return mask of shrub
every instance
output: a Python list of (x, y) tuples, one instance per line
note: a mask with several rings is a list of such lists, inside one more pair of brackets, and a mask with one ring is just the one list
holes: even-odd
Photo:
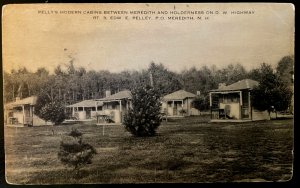
[(155, 135), (156, 130), (159, 126), (161, 122), (159, 94), (155, 89), (149, 86), (144, 87), (142, 86), (136, 86), (132, 91), (132, 108), (130, 108), (127, 114), (125, 114), (124, 120), (124, 124), (127, 131), (136, 136), (151, 136)]
[(185, 115), (187, 113), (185, 109), (182, 109), (178, 112), (182, 115)]
[(202, 96), (198, 96), (192, 103), (193, 107), (199, 110), (200, 111), (204, 111), (209, 109), (209, 97), (208, 95), (204, 96), (200, 95)]
[(56, 125), (57, 125), (64, 121), (65, 117), (64, 107), (61, 102), (57, 101), (53, 101), (53, 102), (48, 103), (43, 106), (40, 110), (39, 112), (39, 116), (43, 119), (47, 121), (51, 121), (52, 122)]
[(73, 167), (74, 172), (75, 170), (77, 175), (78, 174), (81, 167), (85, 166), (87, 164), (91, 164), (93, 156), (97, 153), (93, 146), (89, 144), (82, 141), (82, 133), (80, 132), (76, 129), (72, 129), (72, 130), (68, 135), (64, 137), (60, 144), (60, 149), (58, 153), (58, 157), (63, 164), (72, 167)]

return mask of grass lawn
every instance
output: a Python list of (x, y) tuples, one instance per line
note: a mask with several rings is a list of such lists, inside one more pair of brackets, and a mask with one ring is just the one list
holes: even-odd
[[(93, 124), (82, 124), (55, 126), (12, 128), (14, 127), (5, 127), (6, 176), (7, 182), (21, 184), (42, 184), (105, 183), (142, 183), (165, 182), (185, 182), (189, 183), (200, 182), (264, 181), (286, 181), (292, 177), (293, 149), (293, 119), (240, 123), (208, 123), (209, 116), (191, 117), (162, 124), (158, 130), (157, 136), (145, 138), (132, 137), (122, 126), (105, 126), (105, 134), (101, 135), (104, 127)], [(58, 159), (59, 144), (63, 135), (70, 132), (73, 126), (83, 133), (83, 140), (96, 148), (97, 152), (92, 163), (81, 169), (81, 177), (76, 177), (70, 168), (63, 166)]]

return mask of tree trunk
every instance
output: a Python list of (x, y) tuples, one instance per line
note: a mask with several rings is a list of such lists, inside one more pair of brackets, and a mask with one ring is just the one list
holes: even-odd
[(59, 97), (58, 97), (60, 101), (61, 97), (61, 89), (59, 87)]
[(15, 97), (14, 96), (14, 84), (11, 86), (13, 86), (12, 90), (13, 88), (12, 96), (13, 98), (12, 97), (13, 101), (12, 99), (13, 102)]
[(51, 102), (53, 102), (53, 89), (52, 86), (50, 90), (52, 91), (50, 91), (51, 95)]

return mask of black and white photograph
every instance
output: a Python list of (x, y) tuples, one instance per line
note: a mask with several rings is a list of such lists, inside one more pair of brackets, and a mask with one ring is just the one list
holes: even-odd
[(54, 4), (7, 4), (2, 7), (2, 63), (5, 171), (6, 184), (29, 185), (86, 184), (198, 183), (243, 182), (288, 182), (293, 178), (294, 148), (294, 66), (295, 6), (290, 3), (134, 3)]

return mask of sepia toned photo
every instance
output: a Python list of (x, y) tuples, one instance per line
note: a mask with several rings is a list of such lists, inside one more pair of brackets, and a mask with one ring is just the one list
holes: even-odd
[(2, 7), (2, 63), (5, 166), (5, 178), (8, 184), (44, 185), (63, 184), (187, 183), (249, 182), (285, 182), (293, 179), (294, 123), (294, 53), (295, 9), (293, 4), (283, 3), (133, 3), (108, 4), (10, 4)]

